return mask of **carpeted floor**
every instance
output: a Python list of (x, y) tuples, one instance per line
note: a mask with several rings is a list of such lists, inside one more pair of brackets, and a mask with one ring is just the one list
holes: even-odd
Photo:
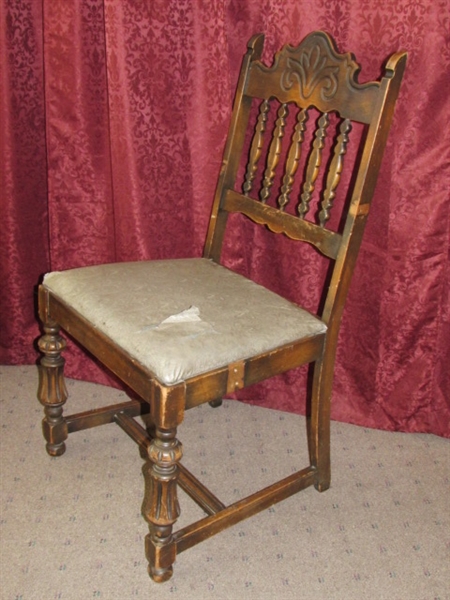
[[(312, 487), (179, 555), (172, 580), (162, 585), (154, 584), (147, 575), (143, 541), (148, 529), (140, 513), (143, 492), (142, 461), (137, 446), (115, 424), (70, 435), (65, 456), (51, 459), (45, 452), (40, 427), (42, 408), (36, 399), (37, 368), (1, 366), (1, 600), (61, 600), (158, 598), (165, 599), (345, 600), (444, 600), (450, 598), (450, 548), (449, 441), (430, 435), (381, 432), (339, 423), (332, 423), (333, 480), (331, 489), (320, 495)], [(227, 400), (219, 410), (203, 406), (188, 412), (178, 435), (184, 446), (184, 463), (227, 504), (307, 464), (304, 418)], [(111, 403), (124, 396), (123, 392), (69, 379), (68, 413)], [(202, 516), (200, 509), (181, 493), (182, 525)]]

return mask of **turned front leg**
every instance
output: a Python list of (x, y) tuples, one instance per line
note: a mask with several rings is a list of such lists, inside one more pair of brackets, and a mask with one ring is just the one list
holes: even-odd
[(176, 438), (176, 429), (165, 430), (157, 428), (155, 432), (155, 436), (148, 449), (148, 461), (145, 467), (146, 492), (143, 505), (143, 514), (149, 524), (150, 533), (146, 537), (146, 555), (149, 562), (149, 574), (154, 581), (160, 583), (168, 580), (173, 572), (173, 566), (176, 556), (176, 547), (172, 539), (172, 533), (173, 525), (181, 513), (177, 495), (178, 462), (182, 455), (182, 446)]
[(62, 415), (63, 411), (63, 406), (68, 396), (64, 380), (63, 370), (65, 361), (61, 354), (66, 346), (66, 341), (59, 334), (60, 328), (56, 322), (50, 320), (43, 325), (44, 333), (38, 341), (39, 348), (43, 354), (39, 366), (39, 379), (38, 398), (44, 407), (43, 433), (47, 442), (46, 447), (48, 453), (52, 456), (59, 456), (65, 452), (65, 440), (68, 436), (67, 425)]

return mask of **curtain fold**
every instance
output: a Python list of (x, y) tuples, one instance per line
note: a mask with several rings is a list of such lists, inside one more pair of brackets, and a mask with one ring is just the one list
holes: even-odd
[(35, 293), (40, 274), (46, 271), (49, 265), (49, 229), (47, 195), (47, 169), (45, 123), (45, 102), (43, 86), (43, 23), (42, 6), (37, 2), (6, 2), (2, 1), (0, 8), (1, 25), (0, 34), (0, 112), (0, 141), (1, 153), (0, 180), (2, 233), (0, 247), (0, 362), (26, 363), (35, 360), (36, 352), (32, 342), (37, 336), (35, 309)]
[[(395, 50), (408, 50), (408, 65), (383, 163), (365, 236), (346, 307), (339, 342), (333, 398), (333, 418), (370, 427), (450, 435), (450, 361), (449, 270), (450, 226), (448, 125), (449, 109), (449, 7), (445, 0), (315, 0), (155, 0), (151, 2), (124, 0), (1, 0), (1, 174), (3, 233), (1, 247), (0, 362), (18, 364), (36, 361), (35, 340), (38, 335), (35, 290), (44, 272), (103, 262), (195, 256), (201, 255), (239, 70), (248, 39), (256, 32), (266, 33), (265, 61), (285, 43), (296, 44), (313, 29), (324, 29), (334, 36), (341, 50), (352, 50), (361, 64), (360, 82), (379, 77), (381, 62)], [(232, 218), (235, 228), (227, 237), (223, 262), (291, 299), (302, 300), (312, 309), (317, 303), (312, 284), (325, 273), (320, 258), (307, 270), (293, 241), (272, 236), (242, 220)], [(305, 411), (304, 386), (307, 371), (300, 369), (240, 392), (240, 399), (295, 412)], [(66, 375), (117, 385), (114, 379), (72, 342), (66, 352)]]

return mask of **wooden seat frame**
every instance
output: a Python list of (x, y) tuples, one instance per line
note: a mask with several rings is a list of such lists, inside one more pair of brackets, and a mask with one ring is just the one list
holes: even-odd
[[(295, 48), (288, 46), (278, 53), (272, 67), (266, 67), (260, 61), (264, 38), (260, 34), (251, 39), (243, 62), (203, 257), (219, 262), (228, 214), (238, 212), (273, 231), (313, 245), (332, 261), (334, 265), (321, 319), (327, 326), (327, 331), (257, 356), (251, 357), (173, 385), (163, 385), (150, 370), (146, 369), (42, 284), (39, 290), (39, 313), (44, 332), (39, 341), (41, 353), (38, 398), (45, 408), (43, 429), (49, 455), (56, 456), (64, 454), (67, 434), (108, 423), (115, 422), (147, 451), (146, 485), (143, 514), (149, 525), (146, 547), (150, 575), (157, 582), (169, 580), (177, 554), (228, 527), (311, 485), (324, 492), (330, 485), (330, 401), (338, 331), (345, 300), (364, 228), (406, 61), (406, 53), (395, 53), (388, 61), (381, 81), (360, 84), (356, 81), (359, 67), (351, 54), (339, 54), (331, 38), (323, 32), (314, 32)], [(308, 426), (310, 465), (272, 485), (227, 507), (181, 465), (182, 448), (176, 436), (186, 410), (206, 402), (218, 404), (221, 398), (234, 391), (310, 362), (315, 362)], [(279, 144), (282, 136), (283, 112), (279, 112), (269, 156), (263, 193), (257, 201), (249, 195), (261, 145), (264, 116), (262, 111), (250, 151), (250, 162), (242, 194), (234, 189), (254, 97), (262, 101), (274, 98), (283, 106), (292, 102), (303, 110), (313, 107), (324, 114), (337, 113), (344, 123), (330, 170), (327, 187), (328, 191), (318, 224), (305, 220), (301, 208), (297, 216), (285, 212), (285, 200), (279, 200), (276, 208), (265, 202), (280, 155)], [(62, 414), (67, 395), (63, 374), (65, 339), (60, 335), (60, 326), (140, 396), (120, 404), (68, 416)], [(367, 129), (362, 145), (358, 171), (353, 179), (346, 220), (342, 233), (325, 228), (341, 172), (350, 119), (365, 124)], [(175, 532), (173, 527), (180, 513), (177, 492), (178, 485), (199, 504), (208, 516)], [(321, 162), (321, 143), (326, 125), (320, 121), (306, 174), (306, 193), (313, 188)], [(288, 156), (284, 182), (284, 194), (289, 193), (298, 162), (298, 142)], [(151, 436), (133, 417), (149, 413), (155, 430)], [(308, 198), (303, 196), (302, 201), (307, 208)]]

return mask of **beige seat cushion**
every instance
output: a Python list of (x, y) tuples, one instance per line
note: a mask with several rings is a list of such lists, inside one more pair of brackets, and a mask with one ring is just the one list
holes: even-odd
[(44, 285), (56, 296), (72, 307), (95, 327), (112, 339), (140, 363), (152, 371), (162, 383), (170, 385), (243, 359), (267, 352), (285, 344), (325, 331), (326, 325), (313, 315), (261, 286), (207, 259), (198, 258), (109, 264), (50, 273), (45, 276)]

